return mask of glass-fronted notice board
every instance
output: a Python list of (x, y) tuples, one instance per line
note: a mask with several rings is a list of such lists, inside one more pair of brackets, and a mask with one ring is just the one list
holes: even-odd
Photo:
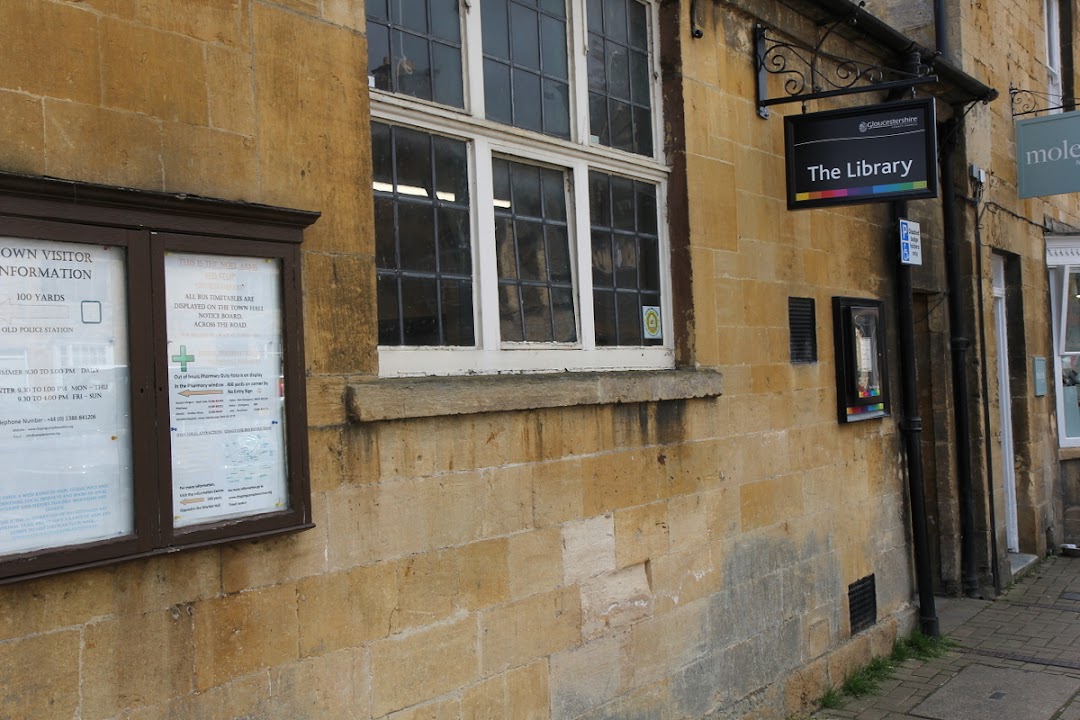
[(177, 527), (280, 509), (288, 505), (284, 423), (280, 264), (276, 259), (167, 252), (165, 256), (166, 310), (169, 356), (169, 391), (174, 523)]
[(304, 229), (319, 216), (312, 212), (0, 174), (0, 583), (241, 539), (253, 539), (312, 527), (308, 465), (303, 330), (301, 243)]
[(842, 424), (884, 417), (890, 413), (885, 347), (884, 308), (882, 301), (867, 298), (834, 297), (833, 301), (838, 419)]
[(0, 246), (0, 555), (124, 536), (133, 532), (132, 469), (125, 248), (4, 237)]

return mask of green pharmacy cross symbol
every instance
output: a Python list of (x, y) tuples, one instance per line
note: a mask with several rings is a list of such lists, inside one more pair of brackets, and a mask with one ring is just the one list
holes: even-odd
[(187, 363), (193, 363), (196, 358), (192, 355), (187, 355), (186, 346), (180, 345), (180, 355), (174, 355), (171, 357), (171, 361), (180, 363), (181, 368), (181, 372), (187, 372)]

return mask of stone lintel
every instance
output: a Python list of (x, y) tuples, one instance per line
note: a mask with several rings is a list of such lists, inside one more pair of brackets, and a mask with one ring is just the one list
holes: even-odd
[(717, 369), (631, 371), (483, 376), (404, 378), (381, 378), (351, 381), (347, 384), (345, 398), (347, 417), (354, 423), (412, 418), (527, 410), (557, 407), (649, 402), (698, 398), (714, 398), (721, 395), (722, 375)]

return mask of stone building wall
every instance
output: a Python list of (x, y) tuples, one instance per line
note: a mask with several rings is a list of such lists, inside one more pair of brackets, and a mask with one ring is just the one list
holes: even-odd
[[(1075, 496), (1062, 485), (1068, 475), (1060, 465), (1070, 454), (1059, 449), (1053, 374), (1054, 355), (1045, 237), (1050, 227), (1080, 228), (1080, 202), (1075, 193), (1022, 200), (1018, 196), (1014, 122), (1026, 116), (1013, 117), (1014, 108), (1006, 91), (1011, 87), (1045, 92), (1048, 81), (1045, 65), (1044, 10), (1042, 1), (1017, 0), (994, 7), (961, 7), (962, 31), (954, 46), (966, 69), (1003, 93), (999, 101), (971, 111), (971, 126), (965, 137), (966, 159), (988, 171), (980, 206), (982, 248), (974, 246), (975, 212), (970, 206), (965, 216), (967, 238), (966, 276), (971, 280), (972, 316), (978, 318), (975, 300), (980, 283), (987, 304), (984, 312), (991, 412), (990, 426), (979, 446), (991, 445), (992, 473), (980, 457), (979, 473), (993, 475), (992, 491), (980, 499), (982, 533), (980, 543), (987, 542), (990, 524), (987, 510), (993, 501), (999, 555), (1005, 558), (1004, 491), (1001, 476), (998, 408), (996, 338), (992, 312), (990, 267), (991, 253), (1002, 253), (1006, 259), (1010, 386), (1015, 440), (1018, 524), (1021, 551), (1041, 555), (1048, 551), (1046, 530), (1053, 527), (1058, 543), (1063, 541), (1063, 497)], [(1036, 396), (1031, 358), (1047, 357), (1049, 386), (1046, 396)], [(1063, 42), (1076, 33), (1064, 31)], [(983, 276), (977, 276), (980, 258)], [(1049, 107), (1044, 99), (1036, 107)]]
[[(769, 2), (742, 9), (705, 3), (702, 40), (689, 38), (689, 2), (665, 17), (668, 82), (682, 82), (687, 233), (671, 241), (685, 261), (691, 310), (680, 329), (682, 370), (653, 377), (539, 378), (546, 403), (524, 403), (525, 380), (500, 378), (490, 395), (457, 378), (418, 384), (377, 379), (369, 119), (363, 3), (346, 1), (6, 0), (0, 7), (0, 27), (21, 29), (0, 47), (0, 170), (318, 210), (323, 217), (304, 234), (303, 259), (309, 435), (314, 529), (273, 539), (239, 542), (0, 586), (0, 715), (84, 720), (182, 718), (597, 718), (660, 713), (674, 717), (780, 717), (814, 699), (912, 625), (912, 585), (902, 456), (894, 417), (844, 426), (836, 423), (831, 297), (889, 298), (889, 214), (882, 205), (788, 213), (785, 206), (782, 113), (762, 121), (754, 108), (750, 34), (755, 14), (811, 34), (811, 21)], [(819, 362), (793, 365), (789, 359), (787, 298), (815, 298)], [(849, 583), (876, 575), (878, 624), (852, 639), (846, 602)], [(447, 410), (418, 409), (418, 397), (444, 398)]]

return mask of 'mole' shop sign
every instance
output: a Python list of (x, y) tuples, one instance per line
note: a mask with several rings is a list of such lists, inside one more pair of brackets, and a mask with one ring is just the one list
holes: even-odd
[(1020, 198), (1040, 197), (1080, 191), (1080, 110), (1020, 121), (1016, 125), (1016, 140), (1018, 167), (1018, 189)]

